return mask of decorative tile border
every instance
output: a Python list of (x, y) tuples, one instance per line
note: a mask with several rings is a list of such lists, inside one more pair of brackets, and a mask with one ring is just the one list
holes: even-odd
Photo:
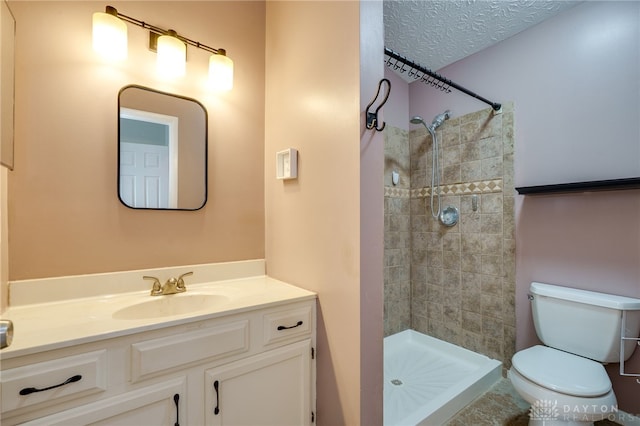
[(400, 188), (385, 186), (384, 189), (384, 196), (386, 197), (401, 198), (409, 198), (411, 195), (411, 191), (410, 189)]
[[(495, 179), (489, 180), (443, 185), (439, 187), (441, 195), (459, 195), (482, 194), (502, 192), (503, 188), (503, 179)], [(411, 190), (407, 189), (384, 186), (384, 197), (405, 198), (422, 198), (430, 196), (430, 187), (425, 187)]]

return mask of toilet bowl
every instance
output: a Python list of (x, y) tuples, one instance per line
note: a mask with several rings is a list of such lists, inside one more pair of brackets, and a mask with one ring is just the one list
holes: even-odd
[[(512, 358), (512, 366), (508, 372), (508, 376), (514, 388), (531, 406), (529, 414), (529, 425), (593, 425), (594, 421), (614, 418), (618, 410), (616, 398), (609, 377), (602, 364), (618, 362), (629, 359), (637, 345), (635, 340), (640, 334), (640, 299), (533, 282), (530, 288), (533, 322), (538, 336), (544, 345), (537, 345), (517, 352)], [(631, 338), (621, 343), (622, 337)]]
[(530, 411), (530, 425), (591, 425), (595, 421), (606, 419), (617, 411), (617, 402), (608, 376), (603, 366), (597, 362), (548, 347), (536, 346), (519, 352), (512, 359), (512, 367), (508, 372), (508, 376), (514, 388), (532, 407)]

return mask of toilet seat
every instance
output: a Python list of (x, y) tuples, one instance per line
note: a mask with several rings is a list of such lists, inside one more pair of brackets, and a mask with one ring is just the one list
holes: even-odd
[(593, 422), (607, 419), (609, 415), (617, 411), (617, 400), (612, 389), (604, 395), (593, 397), (580, 397), (557, 392), (539, 385), (522, 376), (514, 367), (508, 371), (508, 377), (518, 394), (533, 407), (547, 407), (548, 411), (541, 411), (542, 414), (547, 413), (554, 419), (548, 418), (536, 422), (532, 416), (529, 422), (530, 426), (558, 425), (573, 426), (593, 426)]
[(594, 397), (603, 395), (611, 391), (611, 382), (603, 366), (595, 361), (545, 346), (538, 345), (518, 352), (512, 357), (512, 365), (523, 377), (541, 386), (564, 394), (582, 397)]

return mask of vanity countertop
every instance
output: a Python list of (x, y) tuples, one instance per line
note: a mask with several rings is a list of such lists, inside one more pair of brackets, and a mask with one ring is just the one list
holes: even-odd
[[(284, 303), (315, 299), (315, 293), (286, 283), (264, 275), (253, 276), (187, 284), (187, 291), (176, 295), (150, 296), (149, 289), (127, 292), (122, 292), (41, 303), (30, 303), (11, 306), (1, 316), (13, 322), (14, 330), (13, 341), (10, 346), (0, 351), (0, 358), (5, 359), (111, 338), (214, 318)], [(205, 308), (199, 308), (187, 313), (146, 318), (120, 319), (113, 313), (132, 305), (162, 298), (194, 297), (194, 296), (221, 295), (221, 301)]]

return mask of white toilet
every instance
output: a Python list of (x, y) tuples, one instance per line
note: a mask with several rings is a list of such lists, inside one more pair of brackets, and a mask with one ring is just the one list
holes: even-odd
[[(605, 419), (617, 411), (617, 401), (608, 376), (601, 363), (620, 363), (622, 314), (625, 310), (625, 338), (637, 338), (640, 333), (640, 299), (625, 297), (533, 282), (530, 287), (530, 297), (535, 328), (538, 336), (545, 346), (538, 345), (518, 352), (512, 357), (512, 366), (508, 373), (509, 378), (518, 393), (531, 405), (529, 425), (592, 425), (594, 421)], [(636, 340), (625, 340), (623, 354), (625, 361), (629, 358), (637, 345)]]

